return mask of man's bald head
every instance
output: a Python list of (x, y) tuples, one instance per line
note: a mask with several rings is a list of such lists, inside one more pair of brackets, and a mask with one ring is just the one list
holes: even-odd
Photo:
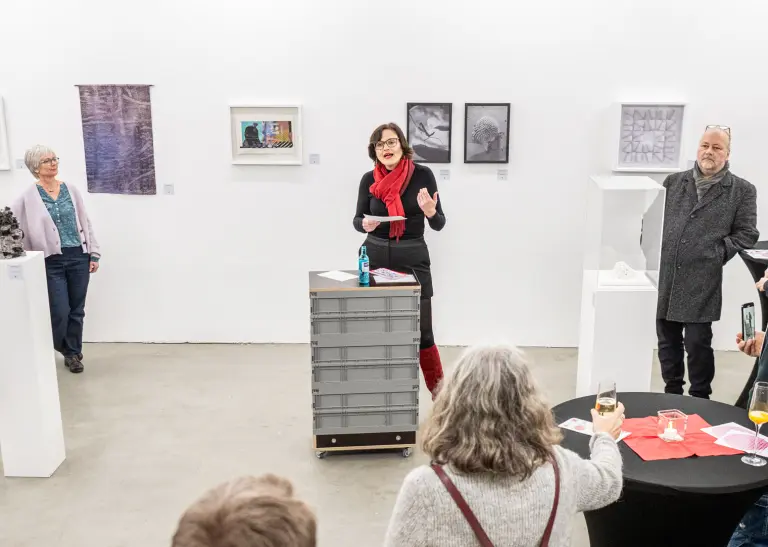
[(707, 129), (700, 139), (697, 156), (697, 160), (699, 168), (705, 176), (711, 176), (721, 171), (729, 158), (731, 141), (729, 132), (721, 128), (715, 127)]

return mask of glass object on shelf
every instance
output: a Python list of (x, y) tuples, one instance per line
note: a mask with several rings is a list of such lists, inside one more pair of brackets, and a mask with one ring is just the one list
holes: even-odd
[(655, 288), (658, 284), (663, 222), (666, 191), (663, 186), (647, 176), (596, 176), (590, 178), (587, 195), (585, 237), (584, 274), (595, 288), (609, 286)]

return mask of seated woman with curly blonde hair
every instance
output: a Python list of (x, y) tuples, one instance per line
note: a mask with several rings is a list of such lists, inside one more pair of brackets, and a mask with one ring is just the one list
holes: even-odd
[(463, 547), (475, 545), (504, 547), (569, 546), (572, 518), (578, 512), (599, 509), (617, 500), (622, 488), (622, 460), (616, 444), (623, 419), (623, 406), (619, 404), (615, 413), (600, 416), (592, 410), (595, 434), (590, 443), (591, 457), (589, 461), (560, 446), (561, 436), (550, 409), (534, 383), (523, 353), (513, 347), (488, 346), (468, 350), (442, 384), (423, 438), (423, 448), (433, 463), (413, 470), (405, 479), (398, 496), (384, 545), (396, 547), (420, 546)]

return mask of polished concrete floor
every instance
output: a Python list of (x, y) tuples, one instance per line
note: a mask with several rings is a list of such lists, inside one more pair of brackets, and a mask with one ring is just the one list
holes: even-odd
[[(187, 505), (208, 488), (238, 475), (275, 472), (293, 480), (298, 494), (318, 510), (320, 546), (351, 547), (380, 545), (400, 483), (409, 470), (427, 460), (419, 451), (406, 460), (398, 454), (358, 454), (316, 459), (312, 449), (308, 346), (188, 345), (99, 344), (86, 346), (85, 374), (72, 375), (57, 361), (68, 458), (51, 479), (5, 479), (0, 472), (0, 547), (140, 547), (168, 545), (177, 520)], [(536, 376), (554, 405), (572, 397), (575, 390), (576, 350), (530, 349)], [(751, 360), (737, 353), (720, 353), (714, 399), (733, 403), (749, 373)], [(573, 547), (589, 545), (582, 516), (577, 517)], [(459, 354), (459, 348), (444, 348), (443, 355), (448, 368)], [(432, 403), (422, 387), (422, 422)], [(662, 388), (656, 373), (654, 391)]]

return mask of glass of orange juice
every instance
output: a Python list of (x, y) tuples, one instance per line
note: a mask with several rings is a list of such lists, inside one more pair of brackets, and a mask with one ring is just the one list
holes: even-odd
[(768, 422), (768, 382), (763, 382), (759, 381), (754, 384), (749, 409), (749, 418), (755, 425), (756, 432), (752, 454), (743, 456), (742, 461), (747, 464), (758, 467), (766, 465), (766, 461), (756, 455), (759, 450), (759, 432), (762, 424)]

